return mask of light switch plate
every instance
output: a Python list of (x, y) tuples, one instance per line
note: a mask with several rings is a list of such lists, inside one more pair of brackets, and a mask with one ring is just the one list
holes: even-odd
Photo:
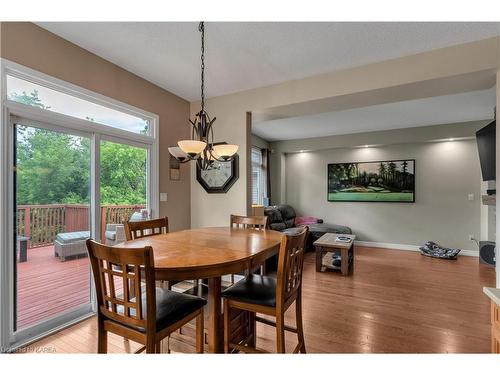
[(469, 201), (473, 201), (474, 199), (474, 194), (473, 193), (469, 193), (468, 195), (468, 199)]
[(168, 197), (167, 194), (168, 193), (160, 193), (160, 201), (163, 202), (167, 202)]

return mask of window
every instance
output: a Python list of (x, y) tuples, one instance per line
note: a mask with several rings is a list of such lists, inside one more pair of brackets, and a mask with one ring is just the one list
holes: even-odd
[(90, 121), (135, 133), (150, 135), (150, 125), (148, 120), (116, 110), (45, 87), (13, 76), (6, 75), (7, 89), (7, 99), (20, 103)]
[(258, 148), (252, 148), (252, 204), (257, 205), (263, 205), (264, 201), (264, 197), (266, 196), (265, 189), (266, 184), (265, 183), (266, 176), (263, 164), (263, 159), (261, 150)]

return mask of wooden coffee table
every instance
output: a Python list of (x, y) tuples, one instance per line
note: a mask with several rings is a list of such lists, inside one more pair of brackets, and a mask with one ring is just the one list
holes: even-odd
[[(354, 272), (354, 259), (355, 261), (354, 245), (355, 235), (340, 234), (332, 233), (326, 233), (316, 241), (314, 243), (316, 254), (316, 271), (319, 272), (322, 270), (322, 261), (324, 253), (329, 252), (341, 252), (341, 274), (345, 276), (349, 274), (350, 271)], [(339, 236), (344, 237), (348, 237), (352, 240), (348, 243), (335, 241)], [(349, 253), (352, 252), (352, 262), (349, 263)]]

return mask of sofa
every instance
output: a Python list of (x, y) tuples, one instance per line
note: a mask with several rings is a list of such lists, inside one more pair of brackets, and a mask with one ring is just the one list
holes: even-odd
[(309, 235), (306, 241), (306, 250), (313, 250), (313, 243), (325, 233), (352, 234), (351, 228), (344, 226), (333, 224), (327, 224), (323, 223), (323, 220), (309, 217), (297, 217), (294, 208), (289, 205), (277, 205), (273, 206), (269, 206), (264, 208), (264, 215), (268, 217), (268, 221), (267, 225), (269, 229), (291, 234), (296, 233), (303, 225), (307, 225), (309, 228)]

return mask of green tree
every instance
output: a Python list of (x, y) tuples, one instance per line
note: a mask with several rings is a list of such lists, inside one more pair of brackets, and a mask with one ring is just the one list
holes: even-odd
[(17, 186), (17, 204), (24, 204), (89, 203), (90, 167), (90, 145), (88, 139), (83, 138), (38, 128), (24, 128), (22, 133), (18, 133), (17, 152), (17, 166), (16, 170)]
[(41, 99), (39, 98), (39, 94), (38, 90), (35, 89), (34, 91), (29, 94), (28, 94), (24, 91), (20, 94), (15, 92), (11, 94), (7, 95), (9, 99), (14, 101), (32, 106), (38, 107), (42, 109), (50, 109), (50, 106), (46, 106), (46, 105), (42, 103)]
[(101, 174), (100, 178), (101, 188), (101, 201), (103, 205), (112, 204), (146, 204), (146, 180), (147, 154), (146, 149), (109, 142), (102, 142), (101, 147)]
[[(16, 149), (17, 157), (16, 173), (17, 185), (16, 195), (18, 204), (90, 204), (90, 139), (42, 129), (17, 125), (16, 129), (17, 145)], [(102, 205), (113, 204), (144, 204), (146, 200), (146, 179), (147, 151), (141, 148), (109, 142), (102, 142), (100, 165), (101, 201)], [(8, 97), (15, 101), (45, 109), (50, 109), (40, 99), (36, 90), (31, 93), (13, 94)]]

